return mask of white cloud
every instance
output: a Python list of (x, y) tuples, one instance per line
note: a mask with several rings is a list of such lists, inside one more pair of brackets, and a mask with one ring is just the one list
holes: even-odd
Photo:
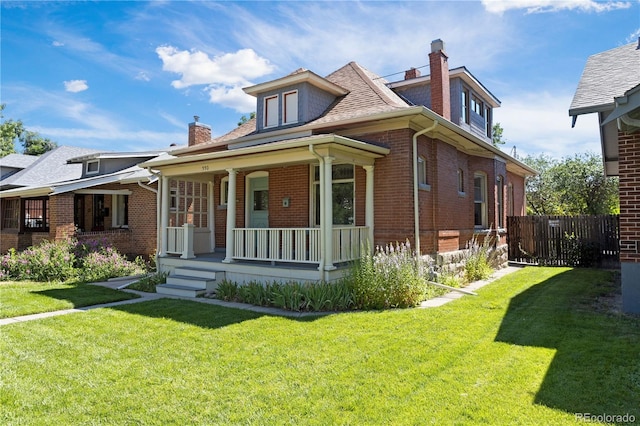
[(626, 39), (627, 43), (636, 42), (640, 37), (640, 28), (638, 28), (638, 29), (631, 33)]
[(223, 84), (229, 86), (248, 83), (249, 79), (263, 76), (272, 72), (274, 68), (267, 59), (259, 57), (252, 49), (241, 49), (234, 53), (228, 53), (211, 58), (205, 53), (197, 50), (189, 51), (181, 51), (171, 46), (160, 46), (155, 51), (163, 62), (163, 70), (175, 73), (181, 74), (181, 79), (172, 81), (172, 86), (179, 89), (202, 84)]
[(579, 116), (575, 127), (571, 128), (571, 117), (567, 114), (572, 99), (573, 93), (553, 94), (546, 92), (535, 92), (524, 93), (520, 92), (511, 94), (502, 100), (502, 106), (494, 112), (494, 122), (499, 122), (504, 130), (504, 138), (507, 142), (502, 148), (509, 153), (515, 145), (519, 156), (530, 154), (544, 153), (558, 159), (578, 153), (591, 152), (600, 153), (600, 145), (599, 132), (596, 114), (591, 114)]
[(256, 102), (255, 98), (247, 94), (242, 90), (242, 86), (237, 85), (235, 86), (211, 85), (208, 89), (210, 101), (213, 103), (221, 104), (231, 108), (240, 113), (244, 113), (254, 111), (256, 107)]
[(267, 59), (260, 57), (251, 49), (241, 49), (234, 53), (228, 53), (210, 58), (206, 53), (196, 50), (191, 51), (181, 50), (171, 46), (161, 46), (156, 49), (156, 53), (163, 62), (163, 70), (176, 73), (181, 75), (181, 79), (172, 81), (172, 86), (177, 89), (181, 89), (196, 85), (209, 85), (205, 90), (209, 95), (210, 102), (232, 108), (239, 112), (247, 112), (255, 109), (255, 99), (243, 92), (241, 88), (252, 85), (250, 79), (264, 76), (272, 72), (274, 68)]
[(64, 81), (65, 91), (75, 93), (87, 90), (89, 88), (86, 80), (72, 80), (68, 81)]
[(631, 3), (623, 1), (610, 1), (604, 2), (592, 0), (520, 0), (516, 1), (512, 0), (482, 0), (482, 3), (487, 11), (492, 13), (501, 14), (509, 10), (526, 9), (526, 13), (533, 13), (554, 12), (562, 10), (578, 10), (586, 12), (605, 12), (620, 9), (625, 9), (631, 7)]
[(151, 80), (148, 74), (144, 71), (140, 71), (136, 76), (135, 78), (136, 80), (147, 81), (147, 82)]
[(60, 47), (64, 46), (64, 43), (56, 40), (55, 39), (52, 43), (52, 45), (56, 47)]

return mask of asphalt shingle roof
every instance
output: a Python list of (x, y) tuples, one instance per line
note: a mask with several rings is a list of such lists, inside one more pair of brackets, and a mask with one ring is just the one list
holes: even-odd
[[(307, 124), (329, 124), (333, 122), (366, 116), (372, 114), (386, 112), (408, 107), (407, 103), (386, 86), (387, 81), (354, 62), (351, 62), (327, 76), (327, 80), (350, 91), (347, 95), (338, 98), (327, 110), (325, 114)], [(223, 145), (232, 140), (255, 133), (256, 129), (256, 119), (254, 118), (229, 132), (215, 139), (209, 144), (199, 145), (213, 147)], [(297, 69), (293, 74), (302, 71)], [(305, 129), (304, 125), (299, 129)]]
[(29, 167), (14, 174), (1, 182), (3, 186), (21, 187), (30, 186), (37, 186), (77, 179), (82, 176), (82, 164), (67, 164), (67, 160), (76, 157), (101, 152), (101, 151), (92, 149), (67, 146), (60, 146), (38, 157)]
[(0, 167), (16, 168), (23, 169), (27, 167), (39, 158), (36, 156), (13, 153), (1, 158), (0, 159)]
[(573, 116), (593, 112), (602, 111), (614, 106), (614, 97), (622, 96), (625, 92), (640, 83), (640, 50), (637, 49), (639, 43), (633, 43), (593, 55), (588, 58), (569, 110), (569, 115)]

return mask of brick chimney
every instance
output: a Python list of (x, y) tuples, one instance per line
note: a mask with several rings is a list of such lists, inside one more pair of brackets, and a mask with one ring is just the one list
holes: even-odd
[(405, 75), (404, 79), (406, 80), (416, 78), (421, 76), (421, 72), (417, 69), (412, 67), (412, 68), (406, 71), (405, 70)]
[(431, 110), (450, 121), (451, 118), (449, 69), (448, 66), (448, 57), (444, 50), (444, 42), (438, 39), (431, 42), (431, 53), (429, 54), (430, 72), (431, 102)]
[(211, 126), (204, 124), (199, 122), (199, 116), (195, 115), (194, 118), (194, 122), (189, 123), (188, 132), (188, 146), (192, 146), (207, 143), (211, 141)]

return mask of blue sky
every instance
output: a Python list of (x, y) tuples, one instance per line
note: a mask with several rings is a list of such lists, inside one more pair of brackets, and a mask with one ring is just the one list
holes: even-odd
[(27, 128), (64, 145), (123, 151), (164, 149), (173, 143), (186, 144), (187, 124), (198, 114), (201, 122), (211, 125), (214, 137), (234, 128), (240, 116), (255, 110), (254, 98), (244, 94), (241, 88), (285, 75), (302, 66), (324, 76), (353, 60), (381, 76), (399, 73), (386, 79), (400, 79), (404, 70), (427, 64), (431, 40), (444, 39), (451, 68), (464, 65), (503, 102), (494, 117), (503, 125), (507, 152), (516, 146), (519, 155), (545, 153), (557, 158), (588, 151), (600, 153), (596, 116), (582, 116), (573, 130), (567, 111), (588, 55), (637, 41), (640, 34), (640, 1), (544, 0), (429, 1), (261, 2), (20, 2), (4, 0), (1, 5), (1, 102), (6, 104), (5, 118), (21, 119)]

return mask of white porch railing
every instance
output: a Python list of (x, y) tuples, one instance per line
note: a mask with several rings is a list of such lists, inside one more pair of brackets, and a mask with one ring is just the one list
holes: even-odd
[(195, 257), (194, 252), (194, 225), (186, 224), (181, 227), (166, 227), (166, 254), (180, 254), (182, 258), (187, 259)]
[[(234, 242), (233, 258), (240, 260), (253, 260), (308, 263), (320, 263), (322, 257), (321, 246), (321, 230), (317, 228), (237, 228), (233, 230)], [(368, 227), (342, 227), (333, 229), (333, 262), (337, 263), (344, 262), (359, 258), (362, 244), (366, 241), (368, 234)]]

